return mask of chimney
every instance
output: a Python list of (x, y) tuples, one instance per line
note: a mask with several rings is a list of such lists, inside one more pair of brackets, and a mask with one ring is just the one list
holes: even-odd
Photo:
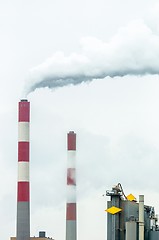
[(76, 166), (75, 168), (76, 162), (76, 134), (72, 131), (70, 131), (67, 136), (67, 148), (68, 152), (67, 165), (67, 190), (66, 217), (66, 240), (76, 240)]
[(139, 195), (139, 240), (144, 240), (144, 195)]
[(30, 206), (29, 185), (29, 133), (30, 111), (30, 103), (25, 99), (24, 99), (19, 102), (18, 134), (18, 173), (17, 194), (17, 222), (16, 239), (19, 240), (30, 240)]

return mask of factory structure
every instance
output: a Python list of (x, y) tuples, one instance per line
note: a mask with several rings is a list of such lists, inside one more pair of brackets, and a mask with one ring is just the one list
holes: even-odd
[(106, 191), (106, 196), (110, 196), (110, 200), (107, 203), (107, 210), (106, 208), (107, 216), (107, 240), (159, 240), (159, 227), (157, 223), (158, 219), (155, 213), (154, 207), (145, 205), (144, 202), (144, 195), (139, 195), (139, 202), (137, 202), (135, 197), (131, 194), (127, 196), (125, 196), (124, 192), (120, 183), (119, 184)]
[[(34, 236), (29, 238), (31, 240), (56, 240), (51, 237), (50, 239), (50, 237), (46, 237), (46, 232), (44, 231), (39, 231), (39, 236), (37, 237)], [(10, 240), (16, 240), (16, 237), (11, 237)]]
[[(107, 213), (107, 240), (159, 240), (159, 228), (157, 222), (158, 220), (155, 214), (154, 207), (145, 205), (144, 202), (144, 195), (139, 195), (139, 202), (137, 202), (135, 197), (131, 194), (126, 197), (121, 184), (119, 184), (106, 191), (106, 196), (111, 197), (107, 202), (107, 209), (105, 210)], [(30, 194), (29, 171), (29, 136), (30, 114), (30, 103), (25, 98), (19, 102), (18, 125), (18, 171), (17, 194), (17, 212), (16, 233), (16, 237), (11, 237), (11, 240), (34, 240), (55, 239), (46, 237), (45, 231), (39, 232), (39, 237), (30, 237)], [(66, 235), (65, 240), (77, 240), (77, 222), (76, 199), (76, 134), (71, 130), (67, 135), (67, 182), (66, 186), (67, 190), (66, 211)]]

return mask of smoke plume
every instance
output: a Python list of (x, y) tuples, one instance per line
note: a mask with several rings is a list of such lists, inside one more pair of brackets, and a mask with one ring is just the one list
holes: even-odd
[(159, 35), (154, 33), (142, 20), (132, 22), (125, 27), (121, 28), (109, 41), (105, 42), (95, 38), (83, 38), (80, 43), (81, 45), (81, 49), (80, 53), (73, 53), (66, 57), (61, 51), (56, 53), (50, 58), (40, 65), (34, 68), (30, 71), (29, 78), (26, 89), (26, 95), (38, 88), (45, 88), (43, 87), (53, 88), (62, 87), (71, 84), (75, 85), (95, 79), (101, 79), (108, 76), (111, 77), (129, 75), (159, 74)]

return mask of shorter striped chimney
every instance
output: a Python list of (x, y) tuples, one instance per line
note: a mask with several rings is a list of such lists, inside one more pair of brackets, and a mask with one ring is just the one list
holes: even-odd
[(75, 167), (76, 161), (76, 134), (72, 131), (70, 131), (67, 136), (67, 148), (68, 152), (67, 163), (67, 195), (66, 214), (66, 240), (76, 240), (76, 234), (77, 236), (76, 229), (76, 165)]
[(21, 100), (19, 103), (19, 109), (18, 130), (18, 173), (17, 194), (17, 226), (16, 239), (19, 240), (30, 240), (30, 211), (29, 180), (29, 135), (30, 113), (30, 103), (26, 100)]

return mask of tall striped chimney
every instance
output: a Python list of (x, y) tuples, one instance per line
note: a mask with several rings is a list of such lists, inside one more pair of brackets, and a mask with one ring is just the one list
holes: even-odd
[(68, 152), (67, 165), (67, 194), (66, 221), (66, 240), (76, 240), (76, 234), (77, 236), (76, 229), (76, 166), (75, 168), (76, 160), (76, 134), (72, 131), (70, 131), (67, 136), (67, 148)]
[(29, 182), (29, 133), (30, 111), (30, 104), (26, 99), (19, 101), (19, 106), (18, 127), (18, 173), (17, 194), (17, 226), (16, 239), (19, 240), (30, 240), (30, 209)]

